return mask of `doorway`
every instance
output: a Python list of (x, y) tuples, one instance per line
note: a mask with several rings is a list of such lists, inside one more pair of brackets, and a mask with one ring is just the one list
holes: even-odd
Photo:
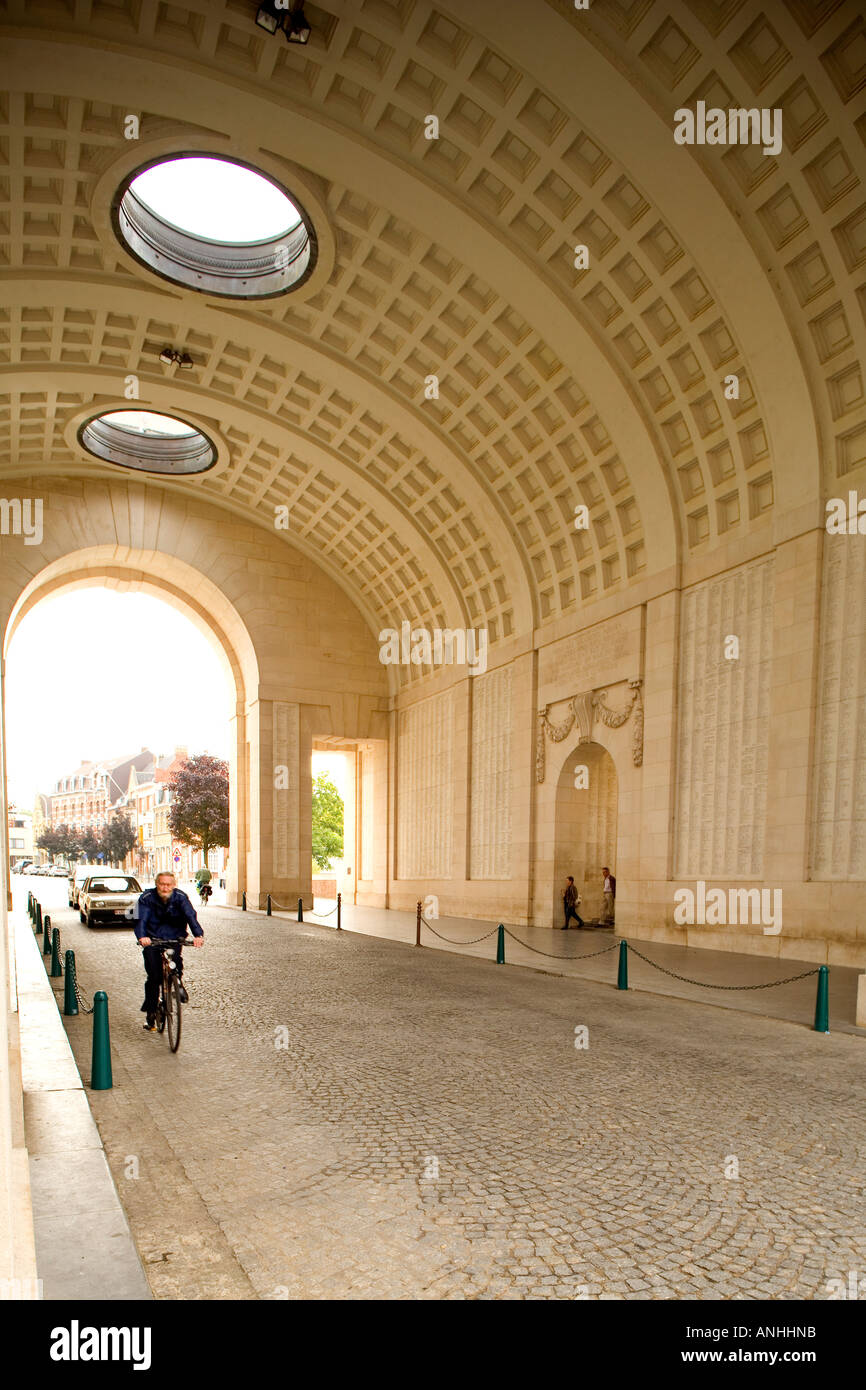
[(562, 893), (567, 875), (572, 875), (582, 899), (579, 909), (580, 915), (586, 922), (599, 918), (603, 906), (602, 867), (606, 865), (615, 876), (616, 870), (617, 819), (618, 798), (616, 769), (610, 753), (598, 743), (587, 742), (576, 745), (562, 767), (556, 792), (554, 867), (553, 919), (554, 925), (562, 925)]

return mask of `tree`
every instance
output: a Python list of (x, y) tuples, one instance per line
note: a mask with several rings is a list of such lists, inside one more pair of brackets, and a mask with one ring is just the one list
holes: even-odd
[(314, 863), (319, 870), (329, 870), (331, 857), (341, 857), (343, 853), (344, 833), (344, 807), (338, 789), (327, 774), (319, 774), (313, 781), (312, 808), (312, 855)]
[(52, 858), (61, 855), (71, 860), (75, 858), (80, 850), (82, 842), (81, 832), (75, 830), (66, 824), (62, 823), (54, 827), (46, 827), (37, 840), (37, 848), (46, 850)]
[(229, 845), (229, 788), (228, 763), (206, 754), (191, 756), (174, 776), (171, 782), (173, 797), (169, 813), (169, 827), (173, 837), (183, 843), (201, 849), (206, 864), (210, 848)]
[(112, 864), (122, 864), (137, 842), (136, 834), (126, 817), (120, 817), (109, 821), (101, 835), (99, 845), (106, 861)]
[(86, 863), (95, 863), (101, 851), (100, 839), (92, 829), (87, 829), (80, 837), (80, 850), (84, 855)]

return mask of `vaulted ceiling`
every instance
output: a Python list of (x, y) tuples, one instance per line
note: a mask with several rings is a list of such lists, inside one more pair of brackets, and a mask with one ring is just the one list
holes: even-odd
[[(592, 0), (588, 11), (561, 0), (463, 0), (451, 10), (419, 0), (348, 0), (304, 7), (314, 32), (306, 48), (263, 33), (246, 1), (0, 0), (4, 77), (0, 108), (0, 468), (5, 475), (117, 475), (78, 446), (74, 430), (88, 413), (122, 404), (126, 376), (139, 377), (141, 402), (200, 421), (222, 440), (221, 463), (212, 473), (158, 485), (195, 493), (272, 529), (276, 507), (289, 506), (288, 543), (305, 549), (338, 579), (373, 624), (487, 625), (494, 644), (561, 620), (579, 622), (604, 598), (624, 603), (653, 577), (688, 581), (722, 558), (745, 558), (818, 521), (823, 495), (848, 486), (866, 466), (866, 27), (856, 0)], [(126, 174), (152, 156), (188, 149), (228, 154), (264, 168), (296, 192), (317, 226), (320, 262), (307, 284), (284, 297), (247, 303), (205, 296), (161, 281), (123, 251), (110, 226), (110, 202)], [(777, 159), (752, 146), (675, 146), (674, 110), (696, 104), (782, 108), (785, 146)], [(176, 374), (157, 360), (164, 343), (189, 351), (195, 369)], [(590, 529), (574, 530), (574, 507), (589, 506)], [(127, 114), (141, 118), (138, 141), (123, 138)], [(589, 268), (575, 269), (575, 245), (589, 248)], [(439, 139), (425, 138), (425, 116), (438, 116)], [(439, 377), (439, 399), (424, 398), (427, 376)], [(739, 377), (739, 399), (724, 398), (728, 375)]]

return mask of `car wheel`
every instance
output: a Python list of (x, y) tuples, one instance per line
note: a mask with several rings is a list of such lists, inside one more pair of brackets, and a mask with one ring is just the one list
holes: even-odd
[(79, 908), (79, 914), (80, 920), (83, 924), (86, 920), (85, 913)]
[(83, 918), (85, 924), (88, 928), (92, 928), (95, 924), (93, 915), (89, 911)]

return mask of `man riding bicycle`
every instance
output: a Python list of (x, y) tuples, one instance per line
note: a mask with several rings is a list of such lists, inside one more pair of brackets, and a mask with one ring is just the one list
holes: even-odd
[[(155, 888), (143, 892), (138, 901), (138, 917), (134, 925), (134, 932), (143, 950), (144, 962), (146, 973), (145, 998), (141, 1011), (146, 1013), (145, 1031), (153, 1032), (156, 1028), (156, 1015), (162, 975), (162, 949), (152, 944), (152, 940), (178, 940), (186, 937), (187, 927), (192, 932), (195, 948), (204, 946), (204, 935), (189, 897), (176, 886), (175, 875), (164, 872), (157, 875)], [(176, 946), (175, 953), (178, 981), (182, 980), (183, 966), (181, 946)], [(180, 982), (180, 1002), (188, 1003), (188, 994)]]

